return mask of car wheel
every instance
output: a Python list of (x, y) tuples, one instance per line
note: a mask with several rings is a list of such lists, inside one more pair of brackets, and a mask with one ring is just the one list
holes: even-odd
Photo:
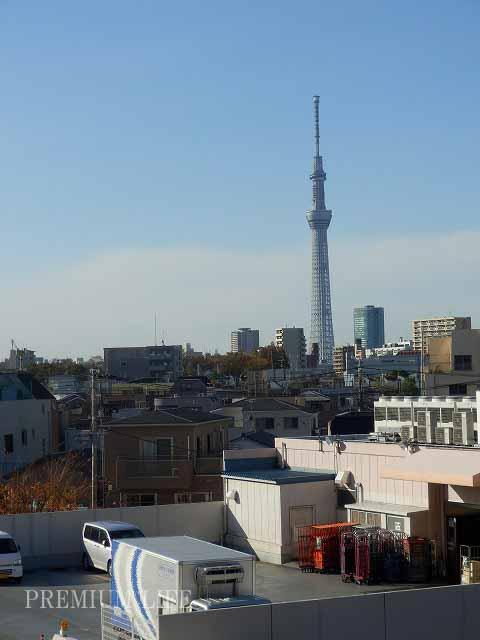
[(17, 577), (15, 578), (14, 579), (14, 583), (17, 584), (21, 584), (22, 580), (22, 577)]
[(110, 577), (112, 577), (112, 562), (110, 561), (108, 561), (107, 568), (107, 572)]
[(90, 559), (87, 553), (84, 553), (82, 558), (82, 562), (83, 568), (85, 571), (91, 571), (92, 569), (92, 564)]

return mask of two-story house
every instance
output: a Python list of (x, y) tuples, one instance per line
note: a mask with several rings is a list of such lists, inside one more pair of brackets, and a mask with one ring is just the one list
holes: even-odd
[(131, 417), (114, 420), (107, 425), (104, 440), (105, 485), (107, 490), (106, 504), (123, 506), (195, 502), (223, 499), (223, 489), (221, 477), (223, 449), (228, 448), (228, 428), (232, 419), (192, 409), (161, 409), (156, 411), (143, 411)]
[(240, 434), (247, 435), (253, 432), (265, 432), (277, 437), (292, 436), (309, 436), (317, 433), (318, 423), (318, 409), (312, 410), (304, 406), (295, 405), (280, 398), (250, 398), (241, 400), (216, 410), (212, 413), (221, 415), (233, 417), (235, 430), (231, 434), (238, 437)]

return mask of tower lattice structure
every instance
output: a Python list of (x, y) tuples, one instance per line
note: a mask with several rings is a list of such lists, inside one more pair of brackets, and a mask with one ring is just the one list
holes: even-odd
[(310, 176), (313, 191), (312, 208), (307, 214), (307, 220), (312, 232), (312, 272), (311, 295), (311, 345), (317, 342), (319, 351), (319, 361), (331, 364), (333, 360), (334, 340), (331, 301), (328, 244), (327, 233), (332, 217), (332, 211), (326, 209), (324, 184), (326, 179), (326, 174), (323, 169), (323, 161), (320, 155), (319, 134), (319, 97), (314, 95), (314, 131), (315, 151), (312, 174)]

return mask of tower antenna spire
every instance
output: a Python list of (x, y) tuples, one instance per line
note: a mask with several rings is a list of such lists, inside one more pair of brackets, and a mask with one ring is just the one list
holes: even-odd
[(314, 134), (315, 142), (315, 156), (317, 157), (320, 155), (319, 150), (319, 96), (315, 95), (313, 98), (314, 110), (314, 124), (315, 130)]

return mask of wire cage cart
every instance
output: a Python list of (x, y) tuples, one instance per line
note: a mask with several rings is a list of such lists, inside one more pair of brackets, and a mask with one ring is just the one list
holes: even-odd
[(415, 583), (426, 583), (432, 578), (433, 554), (433, 548), (432, 543), (428, 538), (415, 537), (413, 536), (406, 539), (405, 544), (405, 552), (408, 565), (407, 578), (408, 582)]
[(480, 583), (480, 546), (474, 546), (460, 545), (460, 566), (461, 584), (471, 584)]
[(355, 574), (355, 534), (353, 530), (345, 530), (341, 532), (340, 539), (340, 569), (341, 577), (343, 582), (352, 582)]
[(407, 563), (405, 555), (405, 542), (407, 538), (405, 533), (386, 530), (383, 532), (384, 544), (384, 581), (391, 583), (395, 583), (404, 581), (407, 575)]
[(339, 573), (341, 568), (340, 555), (340, 541), (341, 533), (345, 531), (351, 531), (352, 527), (352, 523), (335, 523), (326, 525), (316, 525), (312, 526), (312, 531), (314, 539), (314, 549), (313, 554), (315, 571), (323, 573)]
[(298, 564), (302, 572), (306, 573), (310, 573), (314, 572), (314, 539), (312, 529), (312, 525), (306, 525), (308, 526), (299, 527), (297, 533), (298, 555)]

